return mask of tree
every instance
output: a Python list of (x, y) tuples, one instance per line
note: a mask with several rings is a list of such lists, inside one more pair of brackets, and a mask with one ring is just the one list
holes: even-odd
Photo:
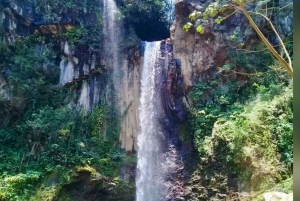
[[(189, 15), (190, 20), (195, 23), (198, 19), (201, 23), (196, 26), (196, 31), (201, 34), (205, 33), (205, 22), (210, 18), (215, 19), (215, 24), (220, 24), (224, 20), (228, 18), (234, 14), (238, 12), (242, 12), (249, 22), (252, 27), (256, 32), (269, 51), (280, 63), (291, 77), (293, 77), (293, 72), (292, 61), (288, 51), (283, 41), (271, 20), (274, 10), (281, 10), (288, 7), (293, 5), (293, 2), (289, 3), (281, 8), (275, 6), (275, 1), (271, 2), (273, 7), (268, 8), (268, 3), (270, 3), (270, 0), (261, 1), (255, 0), (221, 0), (209, 4), (203, 13), (198, 11), (195, 11)], [(264, 35), (261, 30), (252, 18), (252, 14), (260, 16), (264, 18), (269, 24), (273, 32), (277, 38), (279, 42), (280, 46), (279, 50), (280, 50), (284, 53), (282, 54), (277, 50), (276, 50), (270, 42)], [(252, 11), (246, 9), (246, 5), (251, 3), (255, 3), (258, 5), (259, 9)], [(182, 27), (187, 31), (193, 26), (193, 23), (189, 22)], [(262, 9), (263, 5), (266, 7)], [(229, 12), (229, 14), (224, 14)]]

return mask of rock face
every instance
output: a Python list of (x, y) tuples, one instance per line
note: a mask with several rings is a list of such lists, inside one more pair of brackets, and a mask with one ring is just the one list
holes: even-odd
[[(60, 47), (59, 62), (55, 61), (60, 70), (59, 86), (76, 86), (75, 90), (78, 96), (75, 100), (70, 103), (73, 107), (80, 108), (87, 112), (91, 111), (97, 104), (106, 102), (107, 103), (111, 102), (112, 97), (111, 92), (107, 85), (108, 81), (107, 75), (111, 70), (106, 64), (105, 60), (111, 60), (111, 58), (107, 58), (104, 52), (86, 45), (79, 44), (75, 48), (71, 41), (63, 39), (57, 43)], [(53, 36), (66, 31), (75, 29), (78, 25), (78, 17), (87, 25), (96, 24), (96, 15), (95, 11), (91, 12), (88, 7), (83, 7), (76, 10), (61, 8), (56, 8), (52, 5), (42, 5), (27, 1), (14, 0), (12, 1), (1, 1), (2, 7), (2, 24), (4, 35), (3, 39), (5, 43), (13, 43), (20, 40), (25, 37), (37, 34), (49, 36)], [(129, 152), (136, 151), (136, 138), (138, 131), (138, 117), (140, 82), (140, 69), (141, 51), (139, 46), (137, 37), (132, 35), (133, 33), (126, 32), (120, 39), (122, 44), (118, 44), (123, 52), (120, 56), (122, 61), (118, 63), (122, 66), (118, 70), (123, 75), (117, 78), (118, 85), (120, 86), (118, 97), (119, 108), (122, 120), (120, 136), (121, 147), (125, 148)], [(0, 82), (0, 93), (8, 98), (9, 96), (5, 90), (7, 85), (5, 78), (1, 73)], [(44, 7), (51, 8), (52, 10), (44, 10)], [(40, 9), (39, 11), (32, 9), (36, 7)], [(101, 2), (98, 6), (103, 6)], [(108, 48), (112, 44), (108, 44)]]
[[(176, 59), (180, 60), (183, 77), (184, 84), (186, 89), (190, 89), (194, 84), (196, 82), (200, 81), (204, 81), (216, 75), (217, 66), (222, 65), (227, 59), (225, 47), (226, 47), (224, 36), (223, 32), (213, 31), (213, 22), (210, 22), (210, 26), (207, 30), (205, 34), (201, 35), (199, 34), (193, 29), (187, 32), (183, 29), (184, 24), (188, 21), (188, 16), (197, 6), (194, 4), (184, 0), (180, 0), (175, 5), (175, 19), (170, 29), (171, 35), (171, 39), (174, 46), (174, 55)], [(230, 27), (236, 27), (236, 25), (233, 21), (231, 26), (226, 26), (226, 30), (234, 29)]]
[(293, 193), (288, 194), (280, 192), (267, 192), (269, 193), (264, 193), (263, 195), (264, 201), (293, 201)]
[[(181, 66), (183, 77), (184, 84), (187, 88), (193, 86), (193, 80), (196, 75), (208, 70), (213, 67), (214, 61), (217, 51), (222, 45), (222, 43), (214, 43), (211, 41), (216, 39), (215, 36), (213, 35), (208, 36), (207, 40), (201, 40), (199, 36), (195, 32), (187, 33), (183, 30), (183, 26), (186, 22), (186, 18), (192, 11), (190, 6), (187, 2), (183, 1), (178, 1), (175, 5), (175, 20), (172, 25), (170, 29), (171, 34), (171, 38), (174, 48), (174, 57), (181, 61)], [(216, 40), (220, 41), (220, 37)], [(201, 48), (199, 47), (201, 43)]]
[[(209, 21), (204, 34), (200, 34), (196, 33), (195, 29), (191, 29), (187, 32), (182, 28), (189, 20), (188, 15), (195, 10), (203, 12), (205, 8), (210, 1), (199, 1), (177, 0), (175, 6), (175, 19), (170, 29), (172, 42), (174, 46), (174, 55), (176, 59), (180, 60), (182, 68), (183, 77), (185, 88), (189, 90), (195, 83), (201, 81), (203, 82), (210, 78), (215, 78), (219, 67), (225, 64), (228, 60), (227, 51), (230, 46), (229, 38), (234, 32), (239, 33), (239, 39), (241, 43), (251, 43), (259, 40), (255, 32), (241, 12), (233, 15), (224, 21), (219, 25), (215, 25), (213, 21)], [(284, 18), (275, 17), (275, 21), (278, 26), (278, 32), (282, 37), (286, 37), (291, 33), (292, 27), (291, 19), (292, 20), (291, 12), (287, 10), (287, 16)], [(268, 24), (259, 18), (254, 18), (254, 19), (266, 36), (269, 35)], [(268, 36), (274, 44), (278, 44), (278, 40), (273, 36)], [(255, 10), (255, 5), (251, 5)]]
[[(228, 59), (227, 54), (226, 56), (228, 45), (226, 43), (229, 38), (230, 33), (234, 32), (238, 28), (242, 33), (252, 33), (245, 19), (242, 15), (238, 15), (229, 19), (223, 26), (216, 26), (211, 20), (204, 34), (197, 34), (194, 28), (187, 32), (183, 28), (184, 24), (189, 21), (188, 16), (193, 10), (202, 10), (208, 2), (204, 4), (200, 3), (195, 4), (184, 0), (180, 0), (175, 5), (175, 19), (170, 29), (172, 42), (174, 45), (174, 55), (176, 59), (180, 60), (183, 77), (184, 85), (187, 91), (196, 83), (205, 81), (211, 78), (216, 78), (218, 67), (221, 67)], [(244, 36), (245, 39), (251, 37), (246, 34)]]
[(94, 51), (90, 50), (88, 46), (83, 45), (78, 47), (74, 50), (72, 50), (68, 42), (65, 41), (61, 43), (62, 54), (60, 64), (60, 74), (59, 85), (63, 86), (66, 85), (71, 85), (77, 83), (81, 85), (81, 87), (79, 90), (79, 98), (77, 102), (77, 106), (82, 108), (84, 111), (88, 112), (94, 108), (98, 103), (99, 105), (100, 97), (104, 91), (101, 89), (103, 81), (103, 77), (101, 74), (104, 70), (103, 66), (100, 63), (100, 56), (99, 52)]
[[(24, 37), (34, 33), (47, 34), (51, 34), (55, 35), (60, 32), (68, 30), (73, 29), (78, 22), (78, 19), (82, 16), (78, 10), (70, 10), (63, 8), (58, 5), (47, 4), (42, 4), (38, 2), (34, 2), (27, 0), (22, 1), (20, 0), (13, 0), (9, 1), (5, 0), (0, 2), (3, 8), (2, 18), (4, 33), (4, 42), (9, 43), (14, 42)], [(87, 8), (82, 7), (83, 13), (83, 19), (87, 25), (88, 23), (95, 24), (96, 16), (91, 12), (87, 12)]]
[[(95, 23), (95, 13), (89, 12), (82, 12), (85, 14), (79, 14), (77, 10), (68, 11), (58, 6), (51, 5), (51, 1), (44, 5), (42, 5), (38, 2), (14, 0), (12, 1), (1, 1), (1, 5), (3, 35), (3, 41), (7, 44), (22, 40), (22, 38), (35, 35), (36, 34), (55, 38), (57, 34), (72, 30), (77, 26), (79, 16), (89, 20), (83, 20), (86, 25), (89, 23)], [(100, 65), (100, 57), (99, 52), (92, 50), (86, 45), (80, 45), (75, 48), (70, 46), (70, 42), (62, 38), (59, 40), (55, 41), (55, 45), (60, 46), (60, 61), (59, 65), (60, 69), (60, 79), (59, 83), (62, 87), (67, 84), (72, 84), (78, 81), (81, 85), (80, 92), (80, 97), (76, 105), (81, 106), (87, 111), (93, 108), (99, 101), (100, 91), (98, 90), (100, 87)], [(44, 54), (38, 50), (43, 48), (45, 41), (38, 45), (42, 47), (37, 47), (37, 54)], [(54, 57), (52, 63), (58, 64)], [(3, 89), (4, 84), (1, 84), (0, 88)], [(49, 10), (43, 10), (45, 6)], [(85, 9), (84, 6), (78, 9)]]
[(163, 130), (164, 138), (163, 142), (164, 148), (163, 153), (163, 165), (162, 163), (163, 170), (167, 176), (166, 180), (164, 184), (166, 188), (165, 196), (166, 196), (165, 200), (184, 200), (184, 163), (183, 156), (185, 149), (185, 147), (180, 138), (180, 127), (187, 115), (186, 110), (186, 102), (183, 87), (183, 79), (181, 69), (180, 62), (174, 58), (172, 44), (168, 41), (161, 41), (161, 54), (159, 62), (159, 66), (163, 67), (160, 91), (161, 100), (163, 111), (163, 115), (160, 120)]
[(110, 178), (106, 177), (102, 175), (96, 171), (90, 168), (81, 168), (74, 169), (69, 172), (69, 182), (61, 184), (64, 179), (64, 175), (60, 172), (56, 172), (45, 176), (41, 181), (43, 187), (34, 195), (30, 199), (30, 201), (64, 201), (68, 200), (85, 201), (103, 200), (110, 201), (132, 201), (134, 198), (134, 190), (133, 185), (119, 180), (114, 180)]
[(120, 102), (122, 117), (122, 126), (119, 139), (121, 143), (122, 148), (127, 149), (125, 150), (131, 152), (137, 150), (137, 135), (139, 131), (139, 108), (140, 102), (139, 104), (140, 94), (140, 77), (142, 61), (141, 50), (139, 44), (125, 50), (129, 53), (123, 62), (123, 77), (120, 81), (122, 87), (120, 91)]

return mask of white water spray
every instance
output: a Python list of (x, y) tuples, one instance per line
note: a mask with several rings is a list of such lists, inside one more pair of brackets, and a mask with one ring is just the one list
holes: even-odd
[(160, 155), (162, 152), (160, 144), (162, 135), (160, 131), (158, 122), (157, 121), (161, 111), (159, 96), (156, 85), (156, 79), (160, 72), (156, 61), (158, 57), (160, 46), (160, 42), (153, 42), (151, 43), (146, 43), (142, 76), (141, 90), (140, 121), (140, 128), (141, 130), (138, 136), (138, 162), (137, 167), (136, 190), (136, 201), (157, 201), (161, 200), (161, 196), (163, 191), (162, 180), (164, 176), (160, 166), (162, 164), (160, 160)]

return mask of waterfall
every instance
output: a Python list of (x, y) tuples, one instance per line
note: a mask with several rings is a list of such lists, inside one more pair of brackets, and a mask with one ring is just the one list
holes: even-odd
[(160, 127), (158, 123), (158, 119), (161, 115), (160, 95), (158, 91), (159, 83), (157, 78), (160, 76), (161, 70), (157, 62), (160, 46), (160, 42), (152, 42), (150, 43), (146, 42), (144, 57), (143, 69), (141, 83), (140, 114), (140, 132), (138, 136), (138, 154), (136, 186), (136, 201), (157, 201), (161, 200), (163, 189), (162, 181), (164, 177), (163, 172), (160, 167), (162, 163), (160, 156), (162, 149), (160, 145), (162, 135)]
[[(120, 86), (120, 75), (121, 71), (120, 52), (121, 37), (122, 31), (122, 20), (118, 17), (120, 13), (119, 13), (115, 0), (104, 0), (103, 11), (103, 19), (104, 25), (103, 29), (104, 39), (104, 55), (105, 65), (106, 67), (111, 73), (112, 80), (113, 84), (113, 88), (114, 90), (118, 90)], [(109, 92), (112, 89), (108, 89)]]

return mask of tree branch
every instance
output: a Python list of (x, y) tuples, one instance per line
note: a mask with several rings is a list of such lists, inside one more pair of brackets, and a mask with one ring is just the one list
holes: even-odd
[(250, 12), (249, 10), (249, 13), (253, 13), (261, 16), (266, 19), (269, 23), (271, 27), (276, 35), (281, 45), (288, 60), (290, 68), (292, 68), (292, 64), (291, 59), (283, 42), (274, 26), (270, 19), (266, 16), (260, 13), (256, 12)]
[[(287, 71), (291, 78), (292, 76), (293, 78), (293, 71), (292, 66), (285, 61), (285, 59), (283, 59), (281, 55), (278, 54), (278, 53), (273, 47), (270, 43), (265, 37), (256, 24), (252, 18), (249, 13), (245, 8), (241, 0), (237, 0), (235, 1), (239, 6), (239, 7), (246, 17), (251, 25), (257, 33), (261, 39), (267, 47), (269, 50), (274, 56), (284, 67)], [(281, 40), (282, 43), (281, 37), (280, 39), (278, 39)]]

